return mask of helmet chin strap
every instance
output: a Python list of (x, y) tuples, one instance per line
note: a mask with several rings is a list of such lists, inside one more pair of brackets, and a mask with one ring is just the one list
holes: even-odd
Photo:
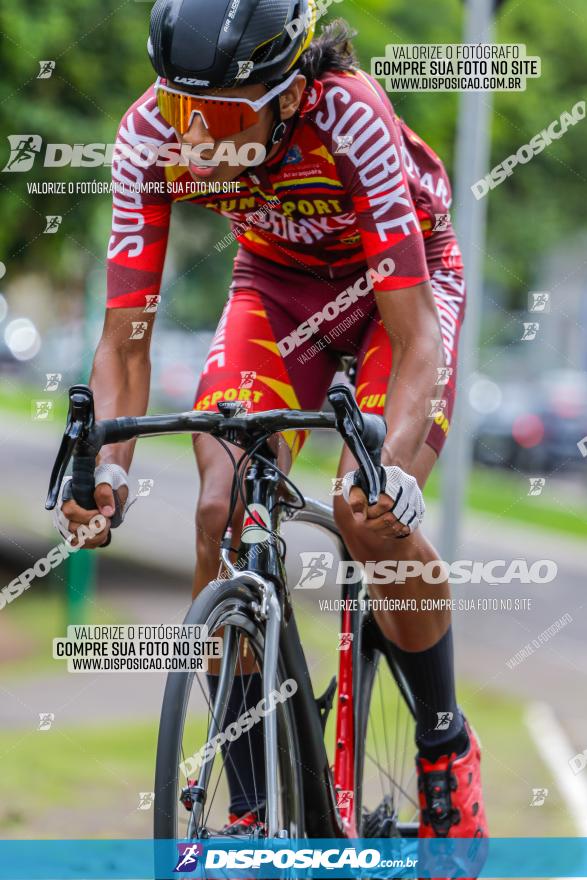
[[(287, 129), (287, 124), (281, 118), (281, 110), (279, 100), (279, 95), (272, 99), (270, 106), (273, 114), (273, 123), (269, 138), (265, 145), (265, 159), (268, 157), (273, 147), (279, 143), (284, 136)], [(248, 166), (244, 171), (255, 170), (256, 166)]]
[(282, 140), (287, 128), (286, 124), (281, 118), (281, 109), (278, 95), (271, 102), (274, 119), (273, 125), (269, 139), (265, 146), (267, 156), (269, 154), (272, 148)]

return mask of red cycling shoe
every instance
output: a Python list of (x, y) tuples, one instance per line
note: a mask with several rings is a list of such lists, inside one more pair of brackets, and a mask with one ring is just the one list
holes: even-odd
[(252, 836), (264, 836), (265, 825), (259, 818), (257, 811), (251, 811), (240, 816), (230, 813), (229, 812), (228, 823), (222, 830), (222, 834), (233, 835), (242, 835), (249, 834)]
[(481, 753), (477, 739), (469, 724), (465, 721), (469, 742), (467, 750), (461, 754), (444, 755), (432, 762), (422, 757), (416, 758), (420, 812), (419, 838), (488, 838), (488, 828), (483, 802), (480, 767)]

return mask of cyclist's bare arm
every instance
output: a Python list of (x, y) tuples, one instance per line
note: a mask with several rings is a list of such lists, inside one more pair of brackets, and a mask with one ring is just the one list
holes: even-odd
[(429, 432), (431, 421), (431, 401), (442, 394), (437, 394), (438, 368), (444, 366), (444, 352), (438, 315), (430, 281), (412, 287), (393, 291), (376, 291), (375, 295), (380, 316), (391, 343), (393, 354), (392, 368), (387, 389), (385, 412), (388, 428), (387, 438), (382, 454), (382, 464), (399, 466), (408, 473)]
[[(102, 335), (96, 350), (90, 381), (90, 385), (94, 393), (96, 419), (114, 418), (122, 415), (133, 416), (143, 415), (147, 412), (150, 383), (150, 346), (155, 314), (145, 312), (144, 308), (107, 309)], [(99, 456), (100, 463), (115, 463), (120, 465), (128, 472), (132, 459), (136, 440), (104, 447)]]
[[(385, 416), (388, 428), (386, 441), (382, 450), (382, 464), (399, 467), (408, 474), (413, 474), (413, 464), (427, 436), (431, 422), (431, 400), (442, 396), (438, 391), (438, 368), (444, 366), (444, 353), (437, 311), (430, 281), (412, 287), (393, 291), (376, 291), (375, 295), (380, 316), (391, 342), (393, 354), (392, 367), (386, 395)], [(358, 488), (352, 488), (349, 500), (354, 516), (384, 537), (389, 535), (406, 536), (410, 529), (399, 524), (391, 512), (392, 501), (388, 495), (381, 495), (377, 504), (369, 508), (364, 493)]]
[[(155, 314), (144, 312), (142, 308), (107, 309), (102, 335), (95, 354), (90, 384), (94, 393), (96, 419), (113, 418), (124, 415), (135, 416), (143, 415), (147, 412), (150, 383), (150, 344)], [(62, 509), (70, 522), (70, 531), (75, 532), (81, 523), (88, 524), (98, 510), (106, 519), (106, 527), (93, 538), (85, 541), (84, 548), (95, 548), (107, 542), (110, 527), (110, 518), (114, 512), (114, 496), (111, 486), (102, 482), (95, 491), (96, 507), (95, 511), (87, 511), (80, 507), (72, 500), (65, 502)], [(136, 440), (104, 447), (99, 455), (99, 463), (119, 464), (128, 473), (131, 464)], [(129, 491), (124, 486), (119, 489), (120, 502), (124, 505)]]

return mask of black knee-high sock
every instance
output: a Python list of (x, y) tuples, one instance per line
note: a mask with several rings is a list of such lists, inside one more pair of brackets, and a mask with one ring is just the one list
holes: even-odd
[[(259, 812), (262, 820), (266, 795), (263, 724), (261, 720), (233, 741), (228, 741), (221, 747), (230, 796), (230, 812), (238, 816), (259, 808)], [(257, 705), (262, 698), (262, 680), (259, 672), (235, 677), (233, 687), (229, 696), (223, 731), (246, 711)], [(212, 707), (217, 691), (219, 680), (217, 675), (207, 674), (208, 683)]]
[(457, 755), (462, 753), (468, 746), (468, 737), (462, 716), (457, 706), (455, 690), (452, 631), (450, 627), (444, 636), (433, 646), (423, 651), (417, 652), (406, 651), (390, 643), (393, 654), (415, 698), (416, 708), (416, 742), (421, 756), (433, 761), (442, 755), (455, 751)]

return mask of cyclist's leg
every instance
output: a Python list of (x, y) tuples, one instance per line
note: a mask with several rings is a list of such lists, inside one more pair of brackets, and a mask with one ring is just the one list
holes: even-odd
[[(416, 694), (420, 697), (417, 724), (417, 737), (420, 748), (428, 748), (431, 755), (448, 741), (462, 736), (463, 724), (456, 707), (454, 688), (452, 638), (450, 627), (450, 610), (377, 612), (376, 619), (383, 632), (397, 648), (404, 669)], [(391, 539), (383, 541), (355, 523), (347, 503), (339, 496), (335, 501), (335, 512), (339, 526), (354, 557), (361, 562), (391, 560), (397, 563), (419, 563), (423, 566), (438, 561), (438, 554), (420, 528), (406, 539)], [(444, 404), (411, 470), (422, 489), (442, 449), (453, 407), (455, 381), (456, 345), (464, 304), (464, 287), (461, 276), (453, 278), (441, 265), (438, 278), (432, 266), (433, 283), (437, 304), (448, 293), (453, 294), (459, 305), (451, 347), (445, 342), (446, 362), (454, 367), (448, 383), (444, 385)], [(360, 408), (365, 412), (383, 413), (392, 357), (390, 341), (381, 323), (377, 321), (368, 328), (358, 360), (357, 383), (357, 398)], [(420, 574), (406, 577), (405, 583), (374, 584), (369, 588), (374, 598), (416, 599), (419, 608), (421, 599), (448, 599), (450, 595), (447, 580), (430, 584)], [(438, 712), (453, 712), (452, 724), (445, 730), (436, 730)], [(341, 459), (339, 474), (343, 474), (356, 467), (352, 457), (346, 449)]]
[[(296, 360), (287, 365), (275, 342), (291, 332), (299, 322), (258, 290), (241, 288), (235, 290), (225, 309), (204, 369), (196, 397), (195, 409), (200, 410), (215, 409), (219, 400), (241, 400), (254, 412), (277, 408), (316, 409), (321, 404), (335, 368), (335, 362), (327, 354), (314, 359), (311, 364), (312, 382), (301, 374), (310, 370)], [(211, 436), (195, 435), (194, 446), (201, 482), (196, 522), (198, 562), (194, 584), (194, 594), (218, 574), (219, 545), (227, 520), (233, 470), (222, 447)], [(232, 828), (236, 827), (235, 817), (248, 822), (251, 809), (260, 812), (258, 805), (264, 802), (265, 778), (263, 755), (263, 726), (258, 724), (224, 750), (226, 775), (230, 791), (230, 818)], [(250, 665), (251, 652), (239, 659), (239, 671), (243, 678), (230, 694), (224, 727), (235, 721), (246, 709), (259, 703), (262, 697), (261, 677), (257, 668)], [(301, 446), (307, 432), (288, 432), (280, 442), (279, 465), (286, 472)], [(244, 514), (240, 504), (233, 519), (233, 545), (238, 544)], [(212, 700), (217, 690), (219, 669), (211, 666), (208, 681)], [(236, 459), (242, 455), (242, 450), (231, 447)], [(248, 701), (243, 705), (243, 687)]]
[[(283, 361), (275, 345), (274, 332), (267, 315), (267, 307), (258, 290), (236, 290), (226, 305), (213, 341), (197, 390), (194, 408), (199, 411), (216, 410), (220, 400), (239, 401), (251, 412), (300, 406)], [(233, 469), (226, 452), (214, 437), (195, 434), (194, 449), (200, 477), (200, 490), (196, 514), (196, 543), (197, 559), (194, 586), (194, 595), (218, 574), (219, 546), (227, 520)], [(291, 464), (291, 450), (285, 441), (277, 438), (279, 466), (287, 472)], [(242, 505), (239, 500), (232, 522), (234, 547), (238, 545), (243, 517)], [(244, 453), (237, 447), (228, 445), (237, 462)], [(299, 440), (288, 438), (297, 452)]]
[[(376, 613), (377, 622), (392, 644), (394, 655), (416, 699), (416, 738), (418, 749), (419, 796), (421, 812), (420, 836), (487, 836), (487, 826), (482, 799), (480, 769), (480, 750), (474, 734), (458, 710), (455, 693), (452, 635), (449, 611), (421, 611), (417, 612)], [(452, 414), (456, 377), (456, 359), (459, 331), (464, 314), (465, 288), (458, 245), (449, 232), (429, 248), (428, 259), (434, 293), (439, 315), (445, 351), (445, 361), (450, 371), (445, 377), (443, 400), (424, 446), (411, 469), (422, 489), (443, 445)], [(415, 561), (423, 564), (436, 562), (439, 556), (420, 530), (405, 539), (375, 540), (353, 521), (348, 505), (340, 497), (335, 499), (337, 520), (351, 551), (358, 561), (376, 560)], [(357, 379), (357, 396), (360, 408), (366, 411), (382, 413), (391, 365), (392, 351), (387, 335), (380, 324), (370, 330), (360, 357)], [(372, 585), (370, 590), (375, 598), (449, 598), (449, 583), (430, 584), (417, 576), (406, 578), (406, 584)], [(344, 474), (356, 465), (346, 450), (342, 457), (339, 473)]]
[[(215, 410), (219, 400), (241, 400), (254, 412), (275, 408), (318, 409), (323, 403), (326, 391), (339, 361), (330, 348), (308, 353), (309, 343), (282, 356), (277, 343), (292, 334), (300, 324), (337, 295), (341, 285), (333, 287), (318, 279), (249, 258), (245, 265), (236, 270), (233, 291), (220, 320), (199, 384), (195, 405), (196, 410)], [(197, 563), (193, 594), (217, 575), (219, 544), (226, 521), (232, 474), (225, 451), (211, 436), (195, 435), (194, 445), (201, 481), (201, 488), (196, 517), (197, 529)], [(289, 432), (281, 444), (279, 464), (286, 472), (309, 432)], [(233, 520), (234, 542), (238, 542), (243, 513), (239, 507)], [(240, 450), (232, 448), (234, 454), (240, 458)]]

